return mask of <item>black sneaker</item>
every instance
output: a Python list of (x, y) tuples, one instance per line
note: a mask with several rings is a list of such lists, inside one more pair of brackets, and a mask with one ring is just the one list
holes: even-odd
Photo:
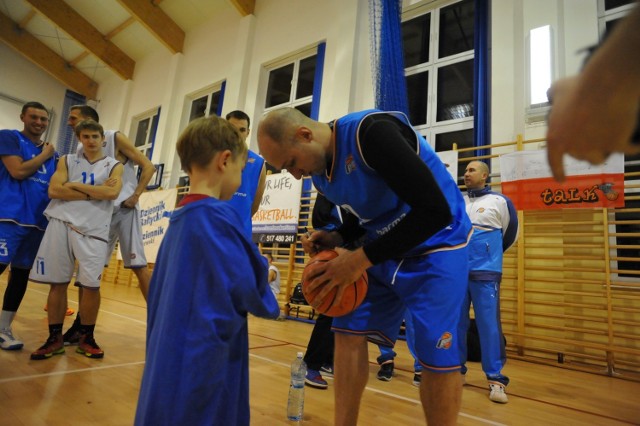
[(54, 355), (64, 354), (65, 350), (61, 335), (58, 334), (53, 336), (49, 336), (46, 342), (37, 350), (31, 354), (30, 358), (33, 360), (42, 360), (50, 358)]
[(394, 362), (392, 361), (387, 361), (380, 366), (380, 369), (377, 374), (377, 378), (380, 380), (385, 381), (389, 381), (392, 379), (394, 368)]
[(421, 372), (416, 372), (415, 371), (413, 380), (412, 382), (413, 386), (420, 387), (421, 381)]
[(79, 327), (77, 327), (74, 323), (63, 335), (63, 341), (65, 346), (72, 345), (77, 345), (79, 344), (81, 335)]

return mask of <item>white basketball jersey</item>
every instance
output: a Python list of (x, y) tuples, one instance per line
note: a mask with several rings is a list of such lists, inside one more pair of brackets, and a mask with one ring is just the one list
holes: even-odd
[[(114, 205), (114, 200), (86, 200), (68, 201), (57, 199), (53, 199), (43, 213), (49, 218), (55, 218), (69, 224), (76, 230), (82, 234), (102, 239), (108, 240), (110, 223)], [(119, 162), (113, 158), (105, 156), (91, 164), (84, 155), (70, 154), (65, 157), (68, 171), (68, 181), (96, 185), (102, 185), (109, 177), (113, 169)]]
[[(138, 183), (135, 171), (135, 162), (128, 160), (122, 165), (124, 166), (122, 178), (122, 189), (118, 197), (115, 201), (115, 205), (119, 206), (122, 202), (128, 198), (134, 193)], [(105, 136), (105, 140), (103, 144), (103, 152), (107, 157), (116, 158), (115, 150), (116, 144), (115, 137), (118, 130), (106, 130), (104, 136)], [(78, 143), (77, 155), (81, 154), (82, 150), (82, 144)]]

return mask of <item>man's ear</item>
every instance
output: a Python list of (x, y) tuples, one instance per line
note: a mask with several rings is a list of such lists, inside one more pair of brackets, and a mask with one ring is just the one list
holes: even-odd
[(313, 139), (313, 135), (312, 131), (308, 127), (302, 126), (301, 126), (296, 129), (295, 135), (297, 140), (305, 142), (311, 142)]

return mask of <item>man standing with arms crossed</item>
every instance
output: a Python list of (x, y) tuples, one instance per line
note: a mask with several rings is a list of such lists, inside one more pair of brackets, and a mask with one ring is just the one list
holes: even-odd
[(31, 360), (43, 360), (65, 352), (62, 331), (67, 303), (67, 289), (73, 275), (77, 259), (78, 269), (75, 285), (85, 290), (80, 293), (79, 303), (82, 314), (82, 324), (78, 327), (79, 337), (77, 352), (91, 358), (103, 358), (104, 352), (95, 341), (94, 332), (100, 305), (100, 286), (104, 259), (107, 250), (109, 229), (114, 203), (121, 189), (123, 166), (116, 160), (103, 154), (104, 132), (102, 126), (93, 120), (84, 120), (75, 127), (76, 135), (83, 145), (78, 154), (69, 154), (61, 158), (49, 186), (51, 201), (44, 212), (49, 222), (30, 274), (31, 281), (50, 285), (47, 303), (49, 337), (42, 346), (31, 354)]
[[(119, 241), (124, 267), (132, 269), (138, 279), (143, 298), (147, 299), (149, 282), (151, 277), (144, 252), (138, 202), (140, 196), (145, 190), (148, 183), (155, 172), (155, 168), (149, 159), (142, 154), (125, 135), (116, 130), (106, 130), (103, 150), (104, 154), (121, 162), (124, 166), (122, 181), (122, 189), (115, 202), (109, 235), (109, 244), (105, 261), (105, 267), (109, 263), (116, 241)], [(71, 107), (68, 117), (68, 125), (72, 128), (81, 121), (89, 119), (99, 122), (99, 115), (93, 108), (87, 105), (76, 105)], [(71, 327), (64, 335), (64, 344), (76, 344), (79, 340), (80, 311)], [(136, 180), (135, 165), (141, 169), (140, 179)]]
[(23, 130), (0, 130), (0, 275), (11, 263), (11, 270), (0, 316), (0, 348), (7, 350), (17, 350), (23, 348), (23, 342), (13, 336), (11, 325), (26, 291), (29, 273), (48, 222), (43, 213), (49, 201), (48, 188), (51, 177), (55, 171), (57, 156), (53, 146), (40, 139), (48, 127), (49, 121), (49, 113), (43, 105), (37, 102), (28, 102), (22, 108), (20, 118), (24, 125)]
[[(471, 220), (474, 230), (469, 246), (469, 286), (461, 314), (458, 335), (465, 336), (469, 326), (470, 319), (469, 312), (470, 304), (473, 303), (476, 323), (480, 340), (482, 368), (486, 375), (489, 384), (490, 400), (499, 403), (507, 403), (508, 399), (505, 391), (510, 379), (500, 373), (506, 361), (506, 355), (500, 317), (499, 291), (502, 274), (503, 253), (516, 241), (518, 232), (518, 222), (517, 213), (510, 199), (503, 195), (492, 191), (489, 186), (485, 186), (489, 175), (489, 169), (486, 163), (479, 161), (472, 161), (467, 165), (464, 177), (464, 181), (468, 191), (465, 197), (466, 210)], [(467, 349), (464, 340), (459, 340), (462, 369), (460, 373), (465, 374)]]

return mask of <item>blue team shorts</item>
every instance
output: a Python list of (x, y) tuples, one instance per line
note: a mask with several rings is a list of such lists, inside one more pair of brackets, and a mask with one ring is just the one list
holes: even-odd
[(14, 267), (22, 269), (31, 269), (41, 241), (45, 232), (35, 227), (17, 225), (12, 222), (2, 221), (0, 224), (0, 264), (10, 264)]
[(446, 373), (460, 370), (460, 361), (457, 331), (460, 314), (467, 289), (468, 279), (468, 251), (466, 247), (452, 250), (438, 251), (423, 256), (386, 261), (368, 269), (369, 287), (366, 297), (361, 306), (350, 314), (333, 319), (333, 332), (364, 335), (374, 343), (393, 347), (406, 309), (410, 311), (413, 318), (416, 354), (421, 365), (429, 371)]

